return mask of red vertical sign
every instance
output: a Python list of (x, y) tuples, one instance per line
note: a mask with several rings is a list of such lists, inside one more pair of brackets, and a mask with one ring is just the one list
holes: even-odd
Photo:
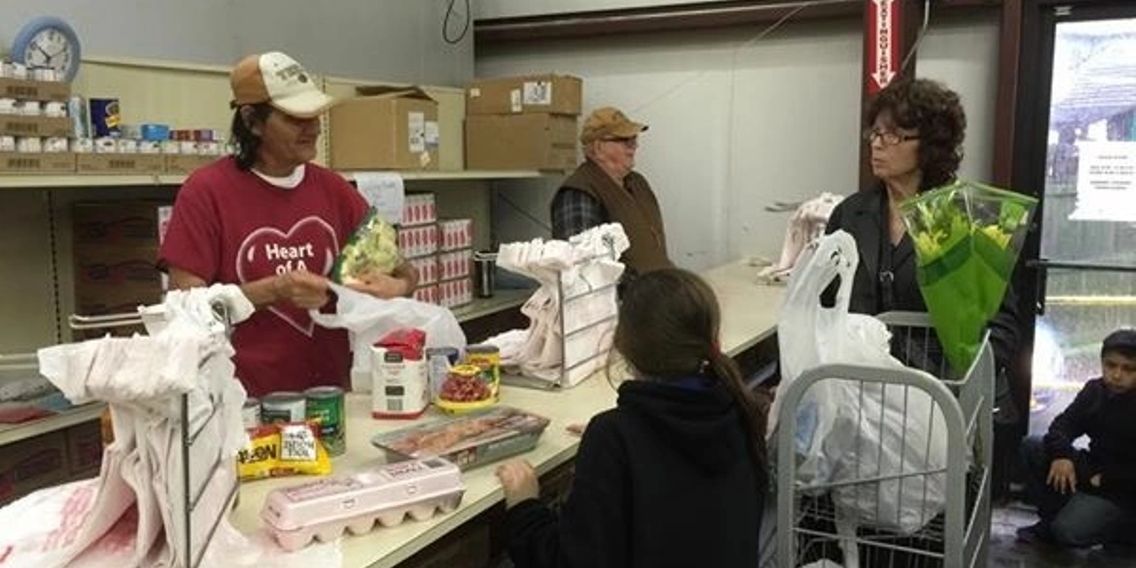
[(901, 0), (868, 0), (867, 5), (868, 14), (866, 35), (867, 39), (867, 63), (865, 67), (868, 96), (874, 95), (889, 84), (899, 72), (901, 63), (900, 58), (900, 20)]

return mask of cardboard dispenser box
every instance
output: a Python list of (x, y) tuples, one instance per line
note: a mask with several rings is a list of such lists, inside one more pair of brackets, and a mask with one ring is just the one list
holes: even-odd
[(582, 81), (579, 77), (552, 74), (480, 79), (473, 81), (467, 89), (466, 115), (497, 115), (527, 113), (543, 113), (562, 114), (575, 116), (581, 114), (582, 106)]
[(413, 170), (437, 170), (439, 165), (438, 156), (439, 134), (438, 103), (420, 88), (357, 87), (359, 97), (345, 101), (332, 108), (329, 119), (330, 141), (330, 167), (340, 170), (390, 169)]
[(569, 170), (577, 167), (577, 118), (573, 116), (544, 114), (522, 114), (518, 115), (483, 116), (466, 116), (466, 164), (468, 169), (501, 169)]

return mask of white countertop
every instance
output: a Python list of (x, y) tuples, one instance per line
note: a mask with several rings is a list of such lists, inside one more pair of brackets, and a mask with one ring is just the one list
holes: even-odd
[[(340, 540), (345, 566), (394, 566), (502, 500), (502, 492), (492, 464), (465, 472), (462, 477), (467, 491), (458, 510), (420, 522), (407, 519), (399, 526), (388, 528), (378, 526), (369, 534), (357, 536), (346, 535)], [(522, 456), (543, 474), (568, 461), (575, 455), (580, 439), (565, 432), (569, 424), (586, 422), (594, 415), (615, 405), (616, 392), (601, 371), (574, 388), (562, 391), (545, 391), (503, 386), (501, 404), (525, 409), (549, 418), (551, 422), (534, 450)], [(731, 264), (707, 271), (704, 276), (718, 295), (723, 314), (722, 348), (731, 355), (736, 355), (774, 333), (783, 288), (754, 283), (758, 269), (739, 264)], [(347, 398), (347, 454), (333, 460), (333, 474), (342, 474), (382, 463), (382, 452), (371, 445), (369, 440), (377, 433), (412, 425), (407, 421), (379, 421), (371, 418), (369, 394), (349, 394)], [(230, 517), (240, 531), (248, 533), (262, 529), (259, 513), (265, 497), (271, 489), (303, 483), (307, 479), (295, 477), (251, 482), (241, 485), (240, 505)], [(440, 414), (432, 408), (424, 419), (438, 418)]]

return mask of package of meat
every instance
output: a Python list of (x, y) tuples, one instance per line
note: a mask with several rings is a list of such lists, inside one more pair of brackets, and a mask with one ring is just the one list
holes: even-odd
[(549, 423), (548, 419), (512, 407), (497, 406), (487, 411), (443, 419), (422, 425), (379, 434), (372, 438), (372, 444), (387, 453), (387, 459), (441, 457), (455, 464), (464, 471), (533, 449), (542, 433)]
[(266, 498), (260, 516), (284, 550), (296, 550), (305, 546), (315, 537), (322, 542), (333, 542), (345, 529), (356, 535), (370, 532), (377, 522), (385, 527), (399, 525), (407, 515), (419, 521), (431, 518), (438, 509), (448, 513), (458, 506), (464, 493), (460, 471), (455, 465), (439, 457), (388, 464), (347, 476), (338, 476), (291, 487), (273, 490)]

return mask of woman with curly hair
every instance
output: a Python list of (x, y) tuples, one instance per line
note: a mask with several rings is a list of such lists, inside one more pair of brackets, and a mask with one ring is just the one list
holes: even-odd
[[(860, 261), (854, 277), (849, 308), (852, 312), (873, 315), (890, 311), (926, 312), (926, 308), (917, 283), (913, 243), (907, 232), (898, 205), (916, 194), (954, 181), (963, 155), (962, 147), (966, 125), (966, 117), (958, 95), (940, 83), (924, 79), (898, 81), (888, 86), (870, 103), (864, 139), (869, 142), (872, 171), (877, 180), (873, 185), (848, 197), (833, 210), (825, 230), (830, 233), (843, 229), (855, 238)], [(999, 312), (989, 323), (991, 342), (998, 370), (996, 388), (997, 424), (1017, 423), (1018, 416), (1005, 371), (1011, 368), (1018, 349), (1020, 330), (1016, 298), (1010, 286)], [(942, 353), (926, 353), (925, 363), (909, 362), (938, 368)]]

